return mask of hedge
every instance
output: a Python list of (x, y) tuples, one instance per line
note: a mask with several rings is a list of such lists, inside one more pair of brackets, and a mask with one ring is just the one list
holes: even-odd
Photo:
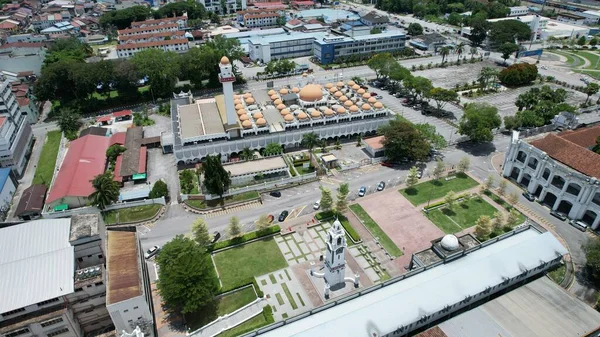
[[(361, 240), (359, 235), (349, 222), (345, 216), (341, 215), (337, 215), (338, 219), (344, 228), (347, 234), (356, 242)], [(320, 221), (328, 220), (334, 218), (337, 214), (333, 211), (324, 211), (316, 214), (315, 218)]]
[(254, 239), (270, 235), (281, 231), (280, 225), (275, 225), (262, 230), (250, 232), (238, 237), (227, 240), (221, 241), (207, 247), (207, 250), (210, 252), (246, 242)]
[(263, 314), (265, 318), (265, 319), (269, 324), (274, 323), (273, 310), (271, 306), (269, 305), (265, 305), (267, 306), (263, 307)]
[(218, 294), (222, 294), (233, 291), (237, 289), (241, 289), (250, 285), (253, 285), (257, 295), (257, 297), (262, 298), (264, 297), (264, 293), (260, 288), (254, 277), (252, 277), (252, 278), (248, 280), (248, 282), (240, 286), (237, 286), (234, 288), (229, 289), (225, 288), (221, 288)]

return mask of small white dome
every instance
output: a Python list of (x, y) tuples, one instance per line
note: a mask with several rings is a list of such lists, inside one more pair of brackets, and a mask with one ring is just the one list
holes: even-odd
[(451, 234), (447, 234), (449, 235), (446, 235), (442, 238), (441, 243), (442, 248), (443, 248), (449, 251), (453, 251), (459, 248), (459, 242), (456, 236)]

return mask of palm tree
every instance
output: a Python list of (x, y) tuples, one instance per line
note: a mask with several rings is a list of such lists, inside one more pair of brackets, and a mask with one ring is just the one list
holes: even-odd
[(253, 159), (254, 155), (253, 151), (247, 147), (245, 147), (240, 154), (241, 159), (245, 161), (248, 161)]
[(473, 46), (470, 49), (471, 59), (473, 59), (475, 54), (477, 54), (477, 48)]
[(446, 57), (450, 54), (451, 48), (452, 47), (447, 46), (443, 46), (445, 47), (440, 48), (440, 52), (439, 52), (442, 57), (442, 65), (445, 61)]
[(117, 201), (119, 196), (119, 186), (117, 182), (113, 180), (113, 172), (108, 171), (95, 177), (91, 182), (95, 190), (90, 196), (92, 204), (97, 206), (100, 210), (104, 210), (110, 204)]
[(460, 57), (464, 51), (465, 49), (466, 44), (463, 42), (461, 42), (456, 46), (455, 51), (457, 55), (457, 60), (461, 58)]
[(312, 151), (313, 148), (318, 145), (319, 141), (317, 134), (313, 132), (306, 134), (303, 135), (302, 140), (302, 144), (310, 150), (308, 151)]
[(481, 90), (487, 90), (488, 84), (489, 86), (490, 81), (495, 81), (495, 80), (499, 74), (499, 73), (496, 69), (489, 67), (483, 67), (480, 73), (479, 81), (481, 86)]

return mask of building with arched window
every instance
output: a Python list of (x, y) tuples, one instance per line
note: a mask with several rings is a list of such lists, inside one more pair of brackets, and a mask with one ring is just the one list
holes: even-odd
[(581, 220), (595, 230), (599, 228), (600, 220), (600, 155), (590, 150), (596, 145), (596, 141), (600, 134), (600, 126), (596, 126), (577, 130), (571, 130), (555, 134), (548, 134), (542, 138), (527, 141), (519, 139), (519, 132), (513, 132), (512, 141), (504, 162), (503, 175), (515, 181), (537, 197), (539, 201), (552, 209), (565, 213), (571, 219)]

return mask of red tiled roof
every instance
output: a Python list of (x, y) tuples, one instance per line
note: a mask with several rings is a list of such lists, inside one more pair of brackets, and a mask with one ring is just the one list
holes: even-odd
[(118, 30), (118, 34), (120, 35), (122, 34), (135, 33), (149, 31), (160, 31), (164, 29), (165, 28), (176, 28), (180, 27), (176, 24), (166, 24), (158, 26), (153, 26), (136, 28), (132, 28), (128, 29)]
[(0, 24), (0, 29), (12, 29), (18, 26), (18, 24), (9, 22), (3, 22), (1, 23)]
[(384, 147), (384, 146), (382, 143), (384, 139), (384, 136), (379, 136), (377, 137), (369, 138), (364, 140), (366, 144), (374, 150), (380, 149)]
[(586, 148), (593, 147), (596, 143), (596, 139), (600, 134), (600, 125), (598, 126), (583, 128), (576, 130), (570, 130), (559, 133), (558, 136), (568, 140), (578, 145)]
[(448, 337), (442, 329), (437, 326), (435, 326), (425, 331), (420, 333), (414, 337)]
[(256, 2), (252, 5), (258, 8), (286, 8), (286, 5), (283, 4), (279, 2), (275, 3), (275, 2)]
[(159, 19), (141, 21), (133, 22), (132, 21), (131, 26), (132, 28), (136, 28), (141, 26), (145, 24), (146, 25), (157, 25), (161, 23), (174, 23), (178, 21), (179, 20), (183, 20), (187, 21), (187, 17), (181, 16), (179, 17), (170, 17)]
[(111, 120), (112, 119), (112, 115), (104, 115), (106, 116), (101, 116), (96, 119), (96, 122), (100, 123), (101, 122), (107, 122)]
[(287, 22), (287, 23), (294, 26), (297, 25), (299, 25), (303, 23), (303, 22), (297, 19), (293, 19)]
[(264, 18), (279, 17), (279, 14), (275, 13), (268, 14), (270, 13), (267, 13), (263, 14), (248, 14), (244, 16), (244, 20), (259, 18)]
[[(585, 147), (579, 145), (572, 141), (555, 134), (548, 134), (547, 136), (541, 139), (530, 142), (530, 144), (547, 153), (552, 158), (582, 173), (593, 177), (600, 178), (600, 154), (596, 154)], [(600, 127), (596, 131), (596, 136), (600, 136)], [(586, 137), (588, 136), (586, 131)]]
[(180, 36), (184, 36), (185, 32), (183, 31), (165, 31), (167, 32), (149, 33), (145, 34), (127, 35), (122, 35), (118, 37), (119, 42), (120, 41), (139, 40), (146, 39), (154, 37), (163, 37)]
[(292, 1), (292, 4), (297, 5), (313, 5), (316, 4), (312, 1)]
[(87, 197), (95, 191), (90, 181), (96, 176), (104, 172), (106, 161), (106, 152), (109, 142), (109, 137), (98, 136), (94, 135), (87, 135), (71, 142), (61, 166), (47, 198), (46, 202), (49, 203), (56, 201), (68, 196), (81, 197)]
[(0, 126), (1, 128), (6, 120), (6, 117), (0, 117)]
[(194, 30), (196, 31), (192, 31), (192, 35), (194, 38), (203, 37), (204, 33), (199, 30)]
[[(124, 145), (125, 143), (126, 132), (120, 132), (114, 134), (110, 137), (110, 141), (109, 146), (111, 146), (115, 144)], [(119, 171), (114, 171), (117, 172)]]
[(122, 154), (117, 157), (115, 165), (114, 170), (113, 180), (118, 182), (122, 182), (123, 181), (123, 177), (120, 174), (121, 167), (122, 167), (123, 156)]
[(26, 106), (28, 106), (30, 102), (29, 98), (17, 98), (17, 100), (19, 107)]
[(147, 150), (146, 146), (141, 146), (139, 152), (139, 158), (138, 169), (138, 173), (146, 173), (147, 151)]
[(117, 45), (117, 50), (130, 49), (150, 47), (163, 46), (183, 44), (187, 44), (189, 40), (185, 39), (177, 39), (173, 40), (153, 41), (150, 42), (140, 43), (134, 43)]
[(133, 113), (132, 112), (131, 110), (121, 110), (123, 111), (118, 111), (113, 113), (114, 118), (115, 117), (120, 117), (129, 116)]
[(0, 45), (0, 49), (15, 48), (41, 48), (43, 45), (43, 43), (39, 43), (33, 42), (30, 43), (26, 42), (15, 42), (13, 43), (7, 43), (1, 46)]

